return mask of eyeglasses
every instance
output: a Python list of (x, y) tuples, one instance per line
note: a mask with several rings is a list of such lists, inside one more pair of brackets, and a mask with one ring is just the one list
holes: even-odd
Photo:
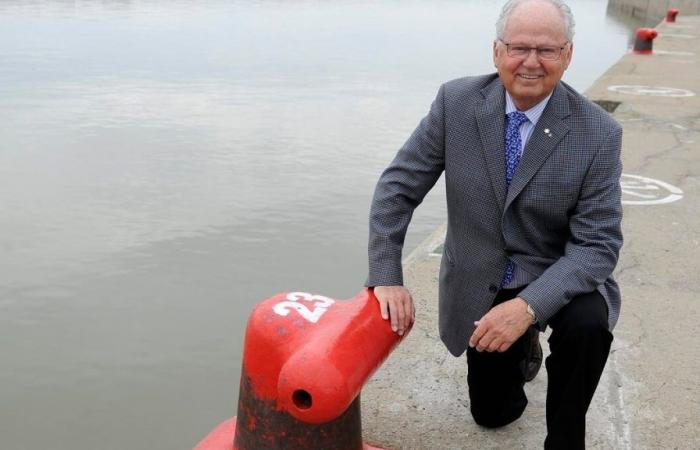
[(567, 42), (562, 46), (551, 46), (531, 47), (521, 44), (506, 43), (505, 41), (499, 39), (506, 47), (507, 55), (510, 57), (523, 59), (527, 58), (532, 51), (535, 51), (538, 58), (544, 60), (559, 60), (561, 56), (562, 51), (566, 48)]

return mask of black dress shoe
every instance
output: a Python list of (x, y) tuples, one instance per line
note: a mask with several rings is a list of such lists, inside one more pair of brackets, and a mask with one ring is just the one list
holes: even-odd
[(525, 342), (525, 357), (521, 363), (521, 368), (525, 382), (529, 382), (535, 378), (542, 364), (543, 355), (541, 345), (539, 339), (539, 332), (533, 325), (526, 331)]

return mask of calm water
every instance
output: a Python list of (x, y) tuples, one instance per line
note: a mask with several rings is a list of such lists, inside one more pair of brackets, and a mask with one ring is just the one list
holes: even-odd
[[(281, 290), (309, 290), (342, 299), (360, 290), (365, 276), (366, 218), (373, 186), (380, 172), (425, 113), (441, 81), (493, 70), (489, 52), (499, 3), (491, 0), (451, 1), (172, 1), (34, 1), (4, 0), (0, 5), (0, 449), (189, 449), (218, 422), (235, 414), (243, 328), (253, 304)], [(578, 23), (575, 57), (566, 79), (582, 91), (626, 51), (630, 27), (607, 15), (605, 0), (571, 1)], [(413, 247), (445, 218), (439, 186), (417, 213), (407, 245)]]

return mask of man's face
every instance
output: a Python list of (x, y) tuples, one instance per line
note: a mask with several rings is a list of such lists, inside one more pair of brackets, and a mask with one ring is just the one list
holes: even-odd
[[(547, 2), (531, 1), (520, 5), (512, 12), (507, 22), (503, 40), (495, 40), (493, 50), (494, 62), (505, 88), (511, 95), (518, 109), (523, 110), (531, 108), (552, 92), (570, 63), (573, 49), (572, 44), (567, 42), (564, 23), (558, 10)], [(507, 54), (506, 43), (527, 47), (541, 47), (545, 46), (564, 47), (558, 60), (549, 60), (538, 58), (536, 52), (532, 51), (524, 57), (512, 57)]]

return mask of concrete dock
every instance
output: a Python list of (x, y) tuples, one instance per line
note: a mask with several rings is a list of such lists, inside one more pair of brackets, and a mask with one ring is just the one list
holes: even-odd
[[(700, 16), (681, 16), (675, 24), (660, 23), (652, 55), (626, 54), (585, 93), (588, 97), (614, 109), (613, 116), (624, 126), (623, 155), (624, 248), (615, 274), (623, 293), (623, 308), (611, 354), (588, 415), (587, 448), (598, 449), (700, 449), (700, 299), (698, 295), (700, 246)], [(365, 441), (389, 449), (541, 449), (545, 434), (546, 370), (542, 369), (536, 379), (526, 385), (529, 404), (522, 418), (500, 430), (483, 429), (474, 423), (469, 412), (466, 357), (452, 358), (439, 339), (437, 321), (437, 279), (444, 229), (439, 229), (405, 260), (404, 277), (417, 305), (417, 320), (412, 332), (363, 390), (362, 407)], [(543, 348), (547, 354), (547, 332), (541, 336)]]

